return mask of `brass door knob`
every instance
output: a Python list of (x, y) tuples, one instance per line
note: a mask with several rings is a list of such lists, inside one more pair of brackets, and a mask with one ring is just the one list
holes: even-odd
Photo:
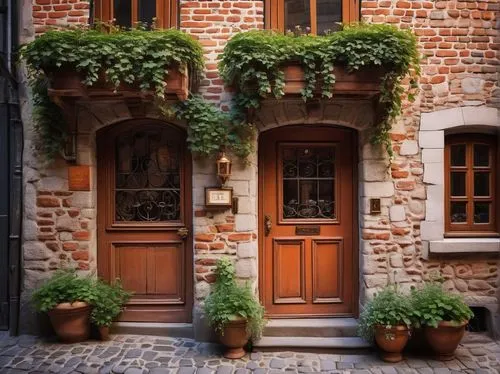
[(177, 234), (180, 238), (184, 240), (188, 237), (189, 233), (189, 230), (185, 227), (183, 227), (178, 229)]

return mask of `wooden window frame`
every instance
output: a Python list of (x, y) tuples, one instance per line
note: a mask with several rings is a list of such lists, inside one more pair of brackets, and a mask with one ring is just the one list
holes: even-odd
[[(283, 32), (285, 31), (285, 16), (284, 12), (285, 6), (285, 0), (265, 0), (264, 6), (265, 8), (265, 28)], [(357, 0), (342, 0), (342, 23), (349, 23), (359, 21), (360, 13), (359, 4)], [(311, 34), (316, 35), (317, 33), (317, 17), (316, 10), (317, 0), (309, 0), (310, 4), (311, 22)]]
[[(179, 0), (158, 0), (156, 4), (156, 12), (157, 26), (162, 29), (177, 28), (179, 24)], [(95, 0), (94, 7), (95, 19), (104, 22), (110, 22), (114, 17), (114, 5), (113, 7), (114, 0)], [(132, 17), (131, 24), (134, 25), (138, 18), (138, 6), (139, 0), (130, 0), (132, 3)]]
[[(446, 136), (445, 141), (444, 159), (445, 179), (445, 237), (498, 237), (500, 231), (498, 215), (500, 210), (495, 196), (499, 193), (498, 150), (496, 142), (496, 136), (481, 134), (459, 134)], [(490, 173), (490, 192), (488, 197), (474, 197), (474, 171), (484, 171)], [(466, 195), (463, 197), (451, 197), (451, 171), (461, 171), (466, 173)], [(490, 165), (487, 167), (477, 167), (473, 165), (473, 152), (474, 144), (484, 144), (490, 146)], [(482, 201), (491, 203), (490, 214), (490, 222), (483, 224), (473, 223), (474, 215), (474, 202), (480, 202)], [(451, 201), (467, 203), (466, 213), (467, 219), (467, 223), (451, 223)], [(464, 144), (466, 148), (465, 159), (465, 166), (451, 166), (451, 146), (460, 144)]]

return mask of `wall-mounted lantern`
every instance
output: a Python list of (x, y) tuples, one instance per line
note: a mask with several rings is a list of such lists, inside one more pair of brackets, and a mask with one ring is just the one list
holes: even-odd
[(224, 185), (231, 175), (232, 164), (231, 160), (227, 157), (224, 151), (222, 151), (219, 156), (219, 157), (216, 162), (217, 168), (217, 174), (221, 181), (222, 185)]

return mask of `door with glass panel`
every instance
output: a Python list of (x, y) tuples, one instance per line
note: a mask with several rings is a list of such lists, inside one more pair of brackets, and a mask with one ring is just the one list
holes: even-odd
[(259, 235), (261, 242), (260, 293), (267, 313), (274, 317), (310, 317), (347, 316), (356, 314), (357, 288), (357, 252), (355, 248), (356, 210), (354, 198), (356, 192), (354, 156), (356, 152), (355, 134), (351, 130), (326, 127), (301, 126), (275, 129), (262, 134), (260, 145), (260, 226)]
[(125, 289), (135, 293), (121, 317), (122, 321), (191, 322), (192, 294), (191, 178), (191, 162), (186, 150), (186, 135), (183, 130), (167, 124), (148, 121), (134, 122), (116, 125), (98, 133), (98, 171), (97, 175), (98, 203), (97, 229), (98, 233), (98, 274), (109, 282), (119, 277)]

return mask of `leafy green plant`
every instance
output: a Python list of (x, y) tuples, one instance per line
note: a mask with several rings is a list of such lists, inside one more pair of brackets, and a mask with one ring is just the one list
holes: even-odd
[[(253, 128), (249, 125), (237, 120), (231, 113), (224, 112), (213, 104), (207, 101), (201, 95), (195, 95), (187, 100), (176, 105), (173, 109), (173, 113), (178, 119), (182, 119), (186, 121), (188, 125), (188, 144), (191, 151), (203, 156), (208, 156), (216, 154), (222, 149), (228, 149), (238, 156), (244, 158), (248, 156), (252, 150)], [(160, 109), (167, 117), (172, 115), (172, 108), (161, 102), (159, 104)]]
[(175, 29), (163, 30), (145, 30), (141, 28), (128, 31), (116, 27), (99, 24), (94, 28), (83, 27), (60, 30), (50, 30), (21, 48), (20, 55), (27, 63), (28, 75), (34, 98), (34, 107), (35, 131), (38, 136), (38, 148), (50, 162), (61, 152), (65, 139), (67, 125), (59, 107), (52, 103), (47, 93), (48, 82), (56, 71), (77, 71), (86, 85), (91, 86), (98, 82), (107, 84), (117, 90), (123, 85), (132, 85), (141, 90), (152, 90), (158, 99), (164, 98), (167, 77), (171, 69), (177, 69), (184, 73), (189, 70), (192, 80), (201, 75), (204, 65), (203, 49), (199, 42), (187, 34)]
[(380, 293), (376, 294), (372, 300), (368, 301), (360, 315), (358, 330), (358, 334), (366, 340), (370, 342), (373, 338), (376, 326), (381, 325), (390, 328), (399, 325), (405, 325), (409, 328), (412, 323), (413, 314), (412, 309), (412, 305), (408, 296), (402, 294), (397, 290), (397, 286), (386, 286)]
[(236, 283), (234, 266), (229, 258), (222, 258), (217, 261), (216, 274), (217, 278), (213, 289), (209, 296), (205, 299), (204, 309), (210, 324), (218, 331), (222, 333), (226, 323), (236, 318), (244, 318), (248, 320), (247, 328), (253, 340), (257, 340), (261, 335), (265, 324), (264, 313), (264, 309), (257, 299), (249, 285), (240, 286)]
[[(391, 127), (391, 122), (401, 111), (402, 80), (406, 77), (410, 77), (410, 88), (416, 89), (416, 79), (420, 72), (419, 64), (420, 60), (415, 36), (409, 31), (399, 29), (389, 25), (355, 24), (346, 26), (340, 31), (324, 36), (317, 36), (289, 33), (285, 35), (267, 31), (253, 31), (237, 34), (226, 45), (219, 64), (219, 71), (226, 84), (235, 86), (238, 91), (235, 100), (235, 107), (242, 111), (259, 107), (261, 99), (271, 96), (279, 99), (284, 93), (284, 74), (282, 69), (285, 64), (294, 63), (301, 65), (305, 72), (306, 86), (301, 93), (304, 100), (312, 98), (318, 82), (321, 82), (321, 95), (329, 99), (332, 95), (331, 89), (335, 82), (334, 66), (338, 65), (343, 66), (351, 73), (368, 67), (383, 67), (387, 72), (382, 79), (380, 101), (385, 110), (381, 120), (373, 134), (372, 143), (385, 145), (389, 153), (393, 154), (388, 133)], [(408, 94), (409, 100), (414, 99), (411, 89)]]
[(123, 311), (124, 306), (131, 296), (132, 294), (124, 290), (120, 281), (118, 280), (111, 284), (109, 284), (102, 280), (98, 280), (95, 285), (94, 291), (96, 300), (91, 313), (91, 321), (97, 326), (110, 326), (115, 318)]
[(46, 312), (52, 309), (57, 305), (65, 302), (72, 303), (76, 301), (82, 301), (94, 306), (96, 302), (96, 296), (94, 290), (95, 280), (90, 277), (80, 277), (74, 270), (68, 269), (56, 271), (53, 276), (44, 283), (36, 290), (32, 293), (32, 299), (37, 310), (42, 312)]
[(411, 294), (413, 311), (419, 325), (425, 325), (433, 327), (437, 327), (440, 321), (450, 321), (459, 324), (470, 320), (473, 316), (473, 312), (465, 303), (460, 295), (450, 293), (444, 290), (441, 284), (437, 282), (429, 282), (420, 287), (413, 289)]

